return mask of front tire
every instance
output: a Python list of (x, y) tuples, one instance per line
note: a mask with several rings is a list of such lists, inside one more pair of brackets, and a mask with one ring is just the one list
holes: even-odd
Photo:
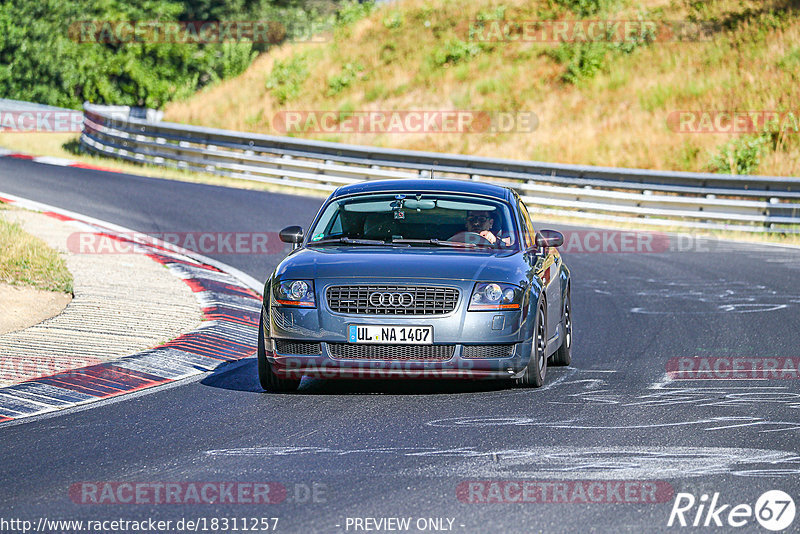
[(550, 363), (555, 366), (568, 366), (571, 362), (571, 350), (573, 342), (573, 328), (571, 310), (571, 290), (568, 289), (564, 307), (564, 338), (560, 347), (551, 357)]
[(546, 333), (545, 312), (544, 305), (540, 304), (537, 312), (536, 325), (533, 336), (530, 361), (522, 377), (517, 379), (517, 385), (523, 387), (530, 387), (537, 388), (543, 385), (547, 370), (546, 346), (547, 344)]
[(263, 325), (263, 309), (262, 315), (259, 321), (258, 338), (258, 347), (257, 356), (259, 381), (262, 388), (267, 391), (276, 393), (285, 392), (293, 392), (297, 390), (300, 384), (301, 379), (287, 379), (279, 377), (273, 372), (272, 367), (267, 359), (265, 347)]

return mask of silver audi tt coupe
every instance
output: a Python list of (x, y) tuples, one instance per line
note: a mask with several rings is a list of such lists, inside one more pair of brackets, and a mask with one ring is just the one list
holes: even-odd
[(283, 229), (280, 238), (295, 248), (277, 267), (265, 284), (258, 344), (258, 371), (261, 384), (268, 391), (296, 391), (302, 375), (331, 378), (483, 378), (512, 380), (521, 385), (537, 387), (543, 385), (548, 365), (568, 365), (571, 359), (572, 327), (569, 271), (557, 250), (564, 238), (558, 231), (535, 230), (525, 206), (513, 189), (478, 182), (442, 180), (391, 180), (367, 182), (341, 187), (327, 199), (306, 233), (298, 225)]

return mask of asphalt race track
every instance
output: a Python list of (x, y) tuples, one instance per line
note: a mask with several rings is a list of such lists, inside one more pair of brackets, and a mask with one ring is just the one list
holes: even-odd
[[(800, 498), (800, 384), (796, 375), (767, 380), (667, 380), (671, 358), (783, 358), (800, 356), (800, 250), (755, 245), (711, 242), (699, 250), (652, 253), (564, 253), (573, 276), (573, 311), (576, 328), (572, 367), (550, 368), (544, 389), (526, 390), (479, 382), (305, 380), (298, 395), (266, 394), (258, 387), (254, 357), (209, 375), (111, 402), (0, 427), (0, 508), (3, 518), (113, 520), (278, 517), (277, 532), (367, 532), (353, 518), (412, 518), (412, 533), (419, 518), (428, 532), (437, 524), (457, 532), (643, 532), (691, 529), (666, 526), (677, 493), (718, 495), (718, 505), (732, 505), (719, 516), (725, 526), (697, 530), (764, 531), (752, 516), (737, 530), (727, 524), (728, 511), (737, 504), (755, 505), (762, 492), (778, 489)], [(195, 231), (276, 231), (291, 224), (308, 225), (321, 199), (223, 188), (0, 158), (0, 191), (42, 202), (146, 232)], [(276, 504), (85, 504), (73, 496), (76, 483), (101, 482), (276, 482), (286, 491)], [(475, 502), (499, 488), (517, 488), (502, 481), (535, 481), (542, 487), (565, 481), (570, 502)], [(264, 281), (280, 255), (210, 255)], [(591, 502), (574, 495), (577, 481), (596, 482), (630, 502)], [(685, 514), (688, 522), (694, 521), (697, 505)], [(512, 501), (520, 492), (506, 491), (504, 498)]]

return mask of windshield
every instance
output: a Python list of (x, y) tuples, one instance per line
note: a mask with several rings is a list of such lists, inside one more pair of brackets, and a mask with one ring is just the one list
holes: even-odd
[(332, 202), (327, 206), (310, 233), (309, 245), (323, 245), (329, 243), (370, 244), (392, 243), (413, 246), (430, 246), (443, 245), (467, 248), (496, 248), (513, 249), (517, 247), (516, 228), (509, 208), (504, 202), (468, 195), (427, 193), (423, 194), (408, 193), (404, 194), (384, 193), (342, 198)]

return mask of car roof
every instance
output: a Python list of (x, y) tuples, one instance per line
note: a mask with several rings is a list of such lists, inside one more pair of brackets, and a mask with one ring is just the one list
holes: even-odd
[(488, 183), (465, 180), (425, 179), (396, 179), (392, 180), (385, 180), (367, 181), (340, 187), (330, 197), (334, 198), (361, 193), (426, 191), (462, 193), (473, 194), (497, 198), (509, 201), (512, 197), (512, 191), (505, 187)]

